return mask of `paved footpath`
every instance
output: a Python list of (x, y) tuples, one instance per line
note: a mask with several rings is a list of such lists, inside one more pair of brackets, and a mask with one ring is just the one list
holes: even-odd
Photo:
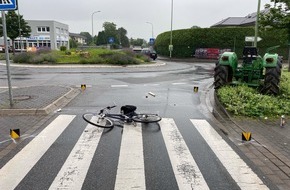
[(12, 90), (13, 94), (13, 98), (14, 102), (13, 107), (10, 106), (9, 91), (8, 89), (1, 89), (0, 96), (0, 159), (2, 158), (14, 149), (16, 145), (10, 137), (10, 129), (20, 129), (20, 134), (22, 138), (17, 142), (18, 144), (30, 137), (24, 134), (32, 134), (50, 118), (55, 111), (64, 106), (81, 91), (69, 87), (57, 86), (31, 86), (33, 87), (17, 88)]
[[(208, 92), (209, 106), (216, 118), (222, 125), (221, 129), (230, 139), (246, 156), (264, 175), (268, 179), (272, 181), (281, 190), (290, 190), (290, 147), (289, 149), (290, 141), (290, 126), (286, 120), (286, 125), (284, 127), (280, 127), (280, 118), (271, 120), (263, 118), (259, 118), (255, 119), (239, 117), (233, 117), (226, 112), (215, 97), (213, 89)], [(242, 132), (250, 132), (252, 137), (252, 141), (242, 141)]]

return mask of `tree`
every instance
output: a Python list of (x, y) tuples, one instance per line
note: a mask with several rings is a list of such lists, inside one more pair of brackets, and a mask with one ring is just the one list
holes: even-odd
[(289, 31), (290, 29), (290, 10), (289, 12), (290, 5), (290, 1), (288, 0), (272, 0), (270, 1), (275, 3), (274, 4), (272, 7), (270, 4), (266, 4), (265, 7), (266, 10), (270, 10), (266, 13), (264, 13), (260, 15), (260, 22), (259, 22), (262, 27), (266, 27), (281, 28), (288, 28)]
[(79, 47), (78, 46), (77, 42), (75, 40), (71, 39), (69, 39), (69, 41), (70, 49), (75, 48)]
[[(16, 38), (19, 37), (20, 31), (22, 37), (29, 37), (31, 32), (31, 29), (27, 22), (24, 20), (22, 15), (17, 15), (15, 11), (8, 11), (7, 15), (6, 13), (6, 18), (7, 36), (11, 39), (12, 43), (13, 53), (14, 55), (15, 53), (14, 43)], [(3, 36), (3, 31), (2, 22), (2, 18), (1, 20), (0, 33), (1, 33), (0, 35)], [(19, 22), (20, 20), (20, 24), (19, 26)], [(20, 25), (20, 29), (19, 27)]]
[(98, 33), (98, 36), (96, 41), (96, 45), (103, 45), (107, 44), (107, 41), (106, 36), (104, 31), (102, 31)]
[(126, 31), (123, 27), (119, 28), (118, 27), (118, 32), (120, 44), (122, 47), (129, 47), (129, 40), (127, 36), (126, 37), (127, 33), (127, 29)]
[(143, 39), (138, 38), (136, 39), (131, 38), (130, 40), (130, 44), (134, 46), (142, 46), (144, 44), (145, 40)]
[(196, 25), (195, 25), (190, 28), (193, 29), (202, 28)]
[(274, 4), (272, 7), (270, 4), (266, 4), (264, 8), (269, 10), (269, 12), (261, 15), (260, 18), (260, 22), (259, 22), (262, 27), (266, 29), (270, 27), (270, 28), (279, 29), (287, 29), (288, 31), (288, 43), (289, 47), (288, 62), (289, 65), (288, 70), (290, 73), (290, 1), (288, 0), (272, 0), (270, 1), (275, 3)]
[(86, 41), (89, 46), (93, 41), (93, 39), (90, 33), (88, 32), (82, 32), (79, 34), (86, 37)]

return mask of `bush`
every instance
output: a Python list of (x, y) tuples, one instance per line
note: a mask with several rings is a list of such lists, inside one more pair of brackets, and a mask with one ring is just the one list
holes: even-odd
[(65, 46), (61, 46), (60, 49), (60, 51), (64, 51), (63, 52), (67, 50), (67, 47)]
[[(235, 52), (238, 54), (238, 58), (242, 56), (242, 51), (245, 44), (245, 36), (254, 36), (254, 32), (255, 32), (253, 27), (228, 27), (226, 28), (200, 28), (192, 29), (174, 30), (173, 33), (173, 39), (172, 37), (174, 47), (172, 54), (173, 57), (190, 57), (197, 48), (206, 48), (235, 49)], [(267, 48), (278, 45), (282, 46), (281, 47), (271, 52), (276, 52), (285, 58), (289, 57), (288, 56), (287, 37), (287, 30), (272, 30), (262, 31), (258, 34), (263, 40), (258, 43), (259, 53), (261, 56), (266, 52)], [(170, 43), (170, 32), (166, 32), (157, 36), (155, 43), (155, 48), (159, 55), (164, 55), (169, 56), (168, 46)]]
[(105, 58), (106, 63), (120, 65), (138, 64), (140, 63), (140, 62), (132, 57), (131, 57), (127, 55), (116, 53), (117, 54), (113, 54), (110, 56), (106, 55)]
[(27, 52), (22, 52), (24, 53), (16, 54), (15, 55), (13, 58), (13, 62), (16, 63), (29, 63), (32, 57), (33, 57), (33, 53)]
[(290, 72), (286, 72), (282, 74), (280, 85), (281, 93), (279, 96), (273, 96), (263, 95), (259, 93), (256, 89), (246, 86), (225, 86), (221, 88), (217, 91), (217, 95), (220, 101), (230, 113), (239, 116), (259, 117), (260, 116), (274, 117), (284, 115), (290, 115), (290, 83), (289, 85), (290, 77)]
[(25, 53), (16, 54), (13, 59), (14, 62), (17, 63), (56, 63), (57, 61), (58, 56), (54, 54), (51, 53), (47, 54), (42, 54), (30, 52), (23, 52)]

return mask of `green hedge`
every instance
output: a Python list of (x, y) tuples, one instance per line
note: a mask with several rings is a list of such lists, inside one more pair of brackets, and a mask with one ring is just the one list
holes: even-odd
[[(211, 48), (230, 49), (235, 50), (239, 57), (241, 57), (242, 51), (245, 44), (245, 36), (254, 36), (254, 27), (230, 27), (228, 28), (202, 28), (190, 29), (174, 30), (172, 34), (172, 43), (174, 47), (172, 54), (173, 57), (190, 57), (194, 53), (197, 48)], [(265, 53), (267, 48), (274, 46), (280, 45), (280, 48), (272, 51), (286, 58), (288, 57), (287, 36), (287, 30), (270, 30), (272, 31), (260, 32), (259, 35), (263, 40), (258, 42), (259, 54), (262, 55)], [(157, 36), (155, 43), (155, 48), (159, 55), (169, 56), (169, 52), (168, 47), (170, 43), (170, 32), (166, 32)]]

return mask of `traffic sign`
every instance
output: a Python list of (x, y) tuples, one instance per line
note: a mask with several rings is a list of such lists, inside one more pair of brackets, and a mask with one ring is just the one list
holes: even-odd
[(149, 44), (152, 45), (154, 44), (155, 40), (155, 38), (150, 38), (149, 40)]
[[(245, 39), (246, 42), (254, 42), (255, 41), (255, 37), (253, 36), (246, 36)], [(258, 42), (262, 40), (262, 38), (258, 37), (257, 36), (257, 40)]]
[(4, 11), (15, 10), (17, 9), (17, 0), (0, 0), (0, 11)]
[(109, 37), (109, 42), (110, 44), (114, 43), (114, 37)]

